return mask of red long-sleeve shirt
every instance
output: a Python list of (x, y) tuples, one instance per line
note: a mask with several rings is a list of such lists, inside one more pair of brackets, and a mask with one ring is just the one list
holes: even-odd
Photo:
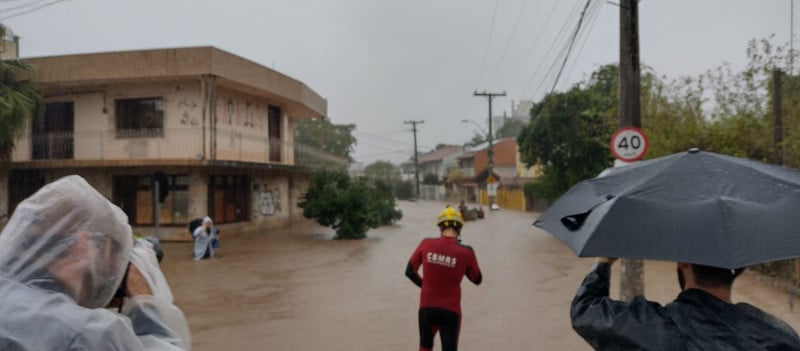
[[(423, 240), (412, 255), (407, 266), (406, 275), (421, 288), (420, 308), (427, 307), (443, 308), (461, 314), (460, 302), (461, 296), (460, 284), (465, 274), (476, 286), (482, 282), (482, 275), (474, 251), (471, 247), (461, 244), (454, 238), (446, 237), (428, 238)], [(424, 279), (419, 276), (417, 272), (422, 265)]]

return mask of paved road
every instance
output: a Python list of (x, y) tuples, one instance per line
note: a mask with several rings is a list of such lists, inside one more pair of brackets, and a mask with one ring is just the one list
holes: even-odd
[[(332, 231), (309, 222), (296, 225), (288, 230), (223, 237), (223, 247), (216, 259), (197, 262), (190, 260), (190, 244), (172, 243), (166, 245), (167, 254), (163, 266), (176, 296), (176, 302), (188, 316), (192, 333), (194, 350), (414, 350), (418, 347), (416, 314), (419, 290), (403, 274), (408, 257), (422, 238), (439, 235), (433, 220), (444, 204), (432, 202), (400, 202), (405, 218), (396, 225), (370, 231), (368, 239), (357, 241), (334, 241)], [(484, 350), (498, 347), (507, 350), (589, 350), (588, 346), (571, 329), (568, 317), (569, 304), (577, 286), (593, 263), (593, 259), (578, 259), (555, 238), (532, 227), (533, 214), (510, 211), (487, 213), (487, 219), (467, 223), (462, 234), (463, 242), (474, 247), (484, 274), (483, 285), (476, 287), (464, 279), (462, 300), (464, 319), (460, 344), (462, 350)], [(751, 302), (784, 319), (796, 328), (800, 327), (800, 313), (790, 310), (787, 296), (746, 274), (735, 283), (734, 300)], [(666, 303), (678, 293), (674, 263), (646, 262), (646, 294), (650, 299)], [(612, 283), (612, 295), (617, 296), (618, 281)], [(614, 271), (612, 281), (619, 277), (619, 271)]]

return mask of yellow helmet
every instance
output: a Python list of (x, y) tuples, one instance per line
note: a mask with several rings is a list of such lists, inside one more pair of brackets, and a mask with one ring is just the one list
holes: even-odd
[(459, 227), (463, 226), (464, 222), (461, 213), (448, 205), (437, 217), (437, 225), (443, 225), (447, 226), (449, 225), (444, 223), (448, 222), (454, 222), (454, 225)]

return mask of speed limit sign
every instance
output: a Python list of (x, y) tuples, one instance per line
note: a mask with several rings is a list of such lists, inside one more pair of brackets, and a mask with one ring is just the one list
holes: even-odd
[(612, 137), (610, 142), (610, 146), (613, 156), (621, 161), (630, 162), (636, 161), (640, 159), (646, 154), (648, 147), (648, 141), (646, 136), (640, 129), (633, 127), (625, 127), (617, 130)]

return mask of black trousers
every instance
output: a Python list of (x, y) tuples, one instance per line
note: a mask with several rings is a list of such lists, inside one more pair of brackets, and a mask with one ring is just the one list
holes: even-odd
[(461, 318), (459, 314), (453, 311), (439, 308), (427, 308), (419, 308), (419, 320), (420, 350), (430, 350), (433, 348), (434, 338), (437, 332), (440, 334), (443, 351), (457, 351), (458, 340), (460, 331), (460, 326)]

